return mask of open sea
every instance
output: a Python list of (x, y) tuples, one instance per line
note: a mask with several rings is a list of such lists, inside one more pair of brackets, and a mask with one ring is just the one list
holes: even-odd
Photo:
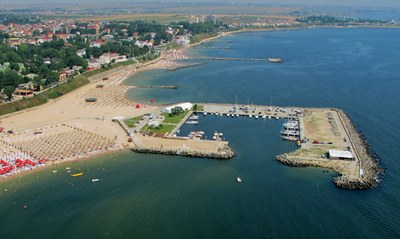
[[(195, 129), (208, 132), (208, 137), (215, 131), (222, 131), (237, 155), (234, 159), (224, 161), (121, 152), (93, 159), (56, 166), (0, 183), (0, 238), (253, 238), (400, 238), (400, 33), (400, 29), (311, 29), (287, 31), (249, 32), (227, 36), (190, 49), (189, 56), (244, 57), (258, 58), (281, 57), (286, 61), (281, 65), (266, 62), (210, 61), (201, 66), (174, 71), (147, 71), (125, 81), (129, 85), (177, 85), (179, 89), (134, 89), (126, 93), (131, 100), (146, 102), (155, 98), (157, 104), (181, 102), (221, 102), (234, 104), (237, 98), (239, 104), (271, 104), (281, 106), (338, 107), (346, 111), (379, 156), (386, 171), (381, 185), (373, 190), (353, 191), (337, 189), (330, 180), (337, 174), (318, 168), (290, 168), (275, 161), (274, 156), (297, 149), (297, 145), (279, 139), (280, 120), (271, 120), (201, 116), (197, 126), (183, 126), (181, 135)], [(83, 171), (85, 176), (74, 178), (68, 175), (64, 167), (71, 167), (74, 172)], [(236, 183), (236, 176), (242, 177), (242, 183)], [(99, 178), (100, 182), (92, 183), (91, 178)]]

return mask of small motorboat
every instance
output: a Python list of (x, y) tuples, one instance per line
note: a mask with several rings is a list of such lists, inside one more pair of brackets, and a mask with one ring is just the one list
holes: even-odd
[(57, 173), (57, 170), (54, 170), (51, 172), (56, 173)]
[(96, 178), (97, 179), (92, 179), (92, 182), (99, 182), (100, 180)]
[(236, 177), (238, 178), (236, 179), (238, 183), (241, 183), (242, 181), (240, 177)]

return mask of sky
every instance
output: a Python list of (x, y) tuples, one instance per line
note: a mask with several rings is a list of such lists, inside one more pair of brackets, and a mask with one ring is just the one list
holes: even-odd
[(388, 7), (400, 7), (400, 0), (246, 0), (248, 1), (239, 0), (233, 1), (235, 0), (152, 0), (148, 1), (144, 0), (118, 0), (114, 1), (110, 0), (0, 0), (0, 5), (16, 5), (14, 4), (23, 5), (27, 5), (49, 3), (53, 4), (58, 3), (62, 4), (71, 3), (89, 3), (126, 2), (184, 2), (188, 3), (197, 2), (233, 2), (240, 3), (249, 2), (253, 3), (274, 4), (282, 4), (305, 5), (316, 5), (321, 6), (325, 5), (348, 6), (355, 6)]

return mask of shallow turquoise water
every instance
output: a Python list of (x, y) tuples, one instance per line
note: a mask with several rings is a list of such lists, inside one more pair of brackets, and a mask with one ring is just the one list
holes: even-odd
[[(270, 64), (263, 62), (212, 61), (203, 66), (171, 72), (155, 71), (141, 73), (137, 78), (128, 80), (127, 84), (179, 85), (179, 90), (143, 89), (128, 92), (128, 97), (145, 102), (155, 97), (159, 104), (181, 101), (222, 102), (234, 102), (237, 95), (239, 103), (251, 102), (261, 104), (288, 105), (328, 107), (340, 107), (346, 111), (362, 131), (374, 150), (380, 155), (384, 167), (388, 168), (384, 181), (378, 188), (366, 191), (349, 191), (336, 189), (330, 181), (335, 173), (323, 173), (323, 169), (307, 168), (291, 168), (281, 165), (273, 159), (275, 155), (296, 149), (296, 145), (280, 140), (277, 134), (282, 122), (274, 120), (214, 117), (200, 117), (200, 124), (193, 129), (211, 132), (220, 130), (238, 155), (233, 160), (225, 161), (137, 154), (129, 152), (123, 152), (95, 159), (55, 167), (59, 173), (54, 174), (48, 169), (0, 184), (0, 214), (3, 223), (0, 232), (1, 238), (222, 238), (398, 238), (400, 234), (399, 185), (400, 125), (399, 88), (400, 74), (398, 68), (400, 64), (400, 29), (312, 29), (295, 31), (243, 33), (208, 42), (206, 46), (231, 46), (232, 50), (191, 49), (189, 54), (228, 57), (283, 57), (285, 64)], [(86, 172), (82, 177), (72, 178), (64, 171), (67, 166)], [(193, 126), (185, 126), (181, 133), (191, 130)], [(92, 183), (91, 178), (101, 178), (100, 183)], [(235, 182), (237, 175), (244, 181), (240, 184)]]

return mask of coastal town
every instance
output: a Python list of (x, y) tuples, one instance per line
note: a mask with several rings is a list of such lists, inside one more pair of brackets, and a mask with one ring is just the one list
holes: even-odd
[[(34, 24), (0, 24), (3, 46), (10, 54), (1, 58), (0, 75), (2, 82), (2, 105), (6, 107), (38, 96), (47, 91), (84, 76), (84, 83), (68, 94), (60, 93), (45, 105), (26, 110), (17, 106), (0, 118), (2, 151), (0, 173), (3, 178), (45, 166), (67, 161), (71, 161), (120, 150), (129, 149), (141, 153), (152, 153), (221, 159), (229, 159), (235, 156), (234, 151), (224, 139), (221, 132), (215, 132), (212, 140), (204, 140), (200, 131), (183, 137), (176, 134), (184, 123), (196, 124), (198, 115), (211, 114), (232, 117), (246, 117), (264, 120), (269, 119), (286, 119), (280, 134), (283, 139), (296, 142), (300, 148), (294, 152), (276, 156), (278, 161), (291, 166), (314, 166), (333, 169), (341, 175), (332, 180), (339, 188), (362, 189), (374, 187), (379, 183), (380, 170), (368, 147), (344, 112), (339, 109), (316, 109), (245, 105), (227, 105), (203, 103), (171, 105), (167, 111), (162, 107), (151, 104), (142, 104), (128, 100), (124, 95), (128, 90), (140, 86), (127, 86), (122, 83), (126, 78), (145, 70), (158, 69), (175, 70), (204, 63), (187, 64), (179, 61), (184, 59), (215, 60), (265, 61), (272, 63), (284, 63), (282, 58), (189, 58), (186, 52), (188, 47), (202, 44), (203, 42), (230, 34), (229, 29), (248, 27), (276, 28), (299, 27), (301, 22), (318, 21), (322, 23), (320, 18), (302, 19), (250, 24), (225, 24), (218, 22), (216, 16), (209, 16), (191, 16), (188, 22), (164, 24), (135, 21), (131, 23), (80, 21), (67, 19), (57, 20), (41, 20)], [(42, 57), (32, 56), (36, 61), (26, 61), (21, 57), (30, 50), (38, 52)], [(176, 89), (176, 86), (147, 86), (151, 87)], [(205, 39), (198, 37), (207, 32)], [(176, 117), (172, 110), (179, 110)]]

